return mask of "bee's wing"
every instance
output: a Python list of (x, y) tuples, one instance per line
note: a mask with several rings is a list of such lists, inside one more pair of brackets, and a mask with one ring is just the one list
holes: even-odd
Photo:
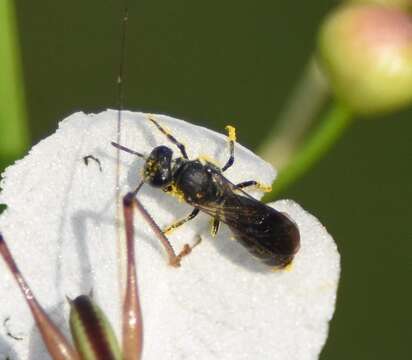
[(220, 204), (208, 205), (197, 205), (198, 208), (209, 215), (231, 226), (235, 227), (254, 222), (263, 215), (266, 209), (265, 205), (252, 197), (239, 195), (232, 192), (228, 192), (225, 197), (224, 202)]
[[(299, 231), (296, 225), (287, 215), (280, 212), (251, 197), (231, 191), (227, 191), (221, 203), (205, 205), (196, 205), (199, 209), (229, 226), (235, 238), (253, 254), (261, 259), (267, 264), (271, 266), (284, 266), (290, 262), (299, 248), (300, 240), (300, 236)], [(229, 182), (226, 186), (230, 186)]]
[(224, 176), (225, 175), (221, 174), (220, 175), (223, 180), (223, 181), (227, 187), (228, 188), (233, 192), (235, 192), (235, 194), (240, 194), (250, 199), (258, 201), (251, 195), (242, 189), (241, 188), (237, 188), (235, 184)]

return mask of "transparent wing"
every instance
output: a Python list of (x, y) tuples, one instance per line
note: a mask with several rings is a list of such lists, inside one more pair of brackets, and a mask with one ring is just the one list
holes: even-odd
[(231, 192), (227, 194), (223, 203), (210, 205), (196, 205), (197, 208), (211, 216), (217, 218), (223, 222), (231, 226), (237, 227), (244, 224), (253, 223), (260, 220), (268, 211), (268, 209), (275, 211), (252, 197), (248, 196), (239, 195)]

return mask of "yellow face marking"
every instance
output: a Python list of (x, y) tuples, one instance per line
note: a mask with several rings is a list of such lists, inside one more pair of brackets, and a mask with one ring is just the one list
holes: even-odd
[(228, 133), (228, 137), (230, 141), (236, 141), (236, 131), (235, 127), (231, 126), (232, 125), (227, 125), (225, 128)]
[(147, 179), (149, 178), (156, 172), (158, 164), (153, 160), (149, 159), (150, 160), (147, 160), (145, 165), (143, 169), (144, 178)]

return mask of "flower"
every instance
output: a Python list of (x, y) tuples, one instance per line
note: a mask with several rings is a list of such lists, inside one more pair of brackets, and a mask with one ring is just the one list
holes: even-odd
[[(236, 241), (231, 241), (230, 231), (223, 225), (215, 240), (208, 235), (208, 216), (202, 215), (172, 233), (169, 238), (177, 251), (201, 234), (203, 241), (182, 263), (178, 269), (169, 266), (163, 249), (139, 213), (135, 216), (137, 267), (144, 325), (144, 344), (143, 359), (181, 359), (186, 358), (209, 359), (316, 359), (327, 337), (328, 324), (333, 315), (340, 268), (339, 257), (334, 241), (320, 222), (292, 201), (284, 200), (270, 205), (287, 214), (298, 225), (301, 236), (301, 247), (289, 269), (273, 272), (252, 256)], [(34, 146), (28, 155), (4, 172), (0, 202), (7, 204), (7, 209), (0, 218), (0, 228), (20, 268), (39, 300), (66, 334), (69, 305), (65, 299), (93, 291), (93, 295), (110, 320), (119, 336), (123, 270), (119, 263), (123, 249), (117, 240), (120, 227), (116, 225), (116, 150), (109, 143), (116, 139), (116, 112), (108, 111), (95, 115), (75, 114), (62, 121), (57, 132)], [(12, 277), (1, 260), (0, 270), (3, 275), (0, 284), (0, 320), (9, 317), (8, 331), (21, 337), (21, 341), (12, 340), (1, 327), (0, 354), (7, 355), (12, 352), (22, 359), (45, 359), (45, 350), (27, 307)], [(226, 137), (211, 131), (167, 116), (155, 115), (156, 119), (186, 146), (190, 159), (206, 155), (222, 165), (228, 157)], [(178, 150), (147, 119), (146, 114), (123, 112), (121, 144), (145, 154), (158, 144), (170, 146), (179, 157)], [(156, 189), (145, 185), (139, 194), (140, 200), (162, 228), (190, 212), (191, 207)], [(224, 174), (234, 183), (253, 179), (268, 185), (274, 180), (275, 173), (271, 166), (240, 145), (235, 146), (235, 164)], [(137, 186), (144, 160), (122, 152), (120, 160), (120, 187), (122, 195)], [(84, 156), (93, 155), (88, 164), (84, 163)]]

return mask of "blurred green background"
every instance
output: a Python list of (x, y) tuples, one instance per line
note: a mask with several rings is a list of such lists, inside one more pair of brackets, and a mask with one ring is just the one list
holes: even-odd
[[(125, 108), (173, 115), (221, 131), (225, 123), (232, 123), (237, 126), (240, 142), (252, 148), (257, 147), (273, 124), (315, 46), (318, 25), (325, 14), (339, 2), (322, 0), (306, 2), (250, 1), (141, 1), (131, 1), (128, 31)], [(292, 198), (319, 218), (336, 240), (342, 257), (342, 274), (336, 311), (321, 359), (400, 359), (411, 358), (410, 334), (412, 294), (411, 178), (412, 110), (373, 120), (360, 120), (353, 125), (342, 139), (313, 170), (281, 196)], [(16, 4), (30, 125), (31, 142), (35, 143), (55, 130), (59, 120), (76, 111), (97, 112), (116, 105), (116, 81), (120, 56), (121, 1), (101, 1), (39, 2), (18, 0)]]

